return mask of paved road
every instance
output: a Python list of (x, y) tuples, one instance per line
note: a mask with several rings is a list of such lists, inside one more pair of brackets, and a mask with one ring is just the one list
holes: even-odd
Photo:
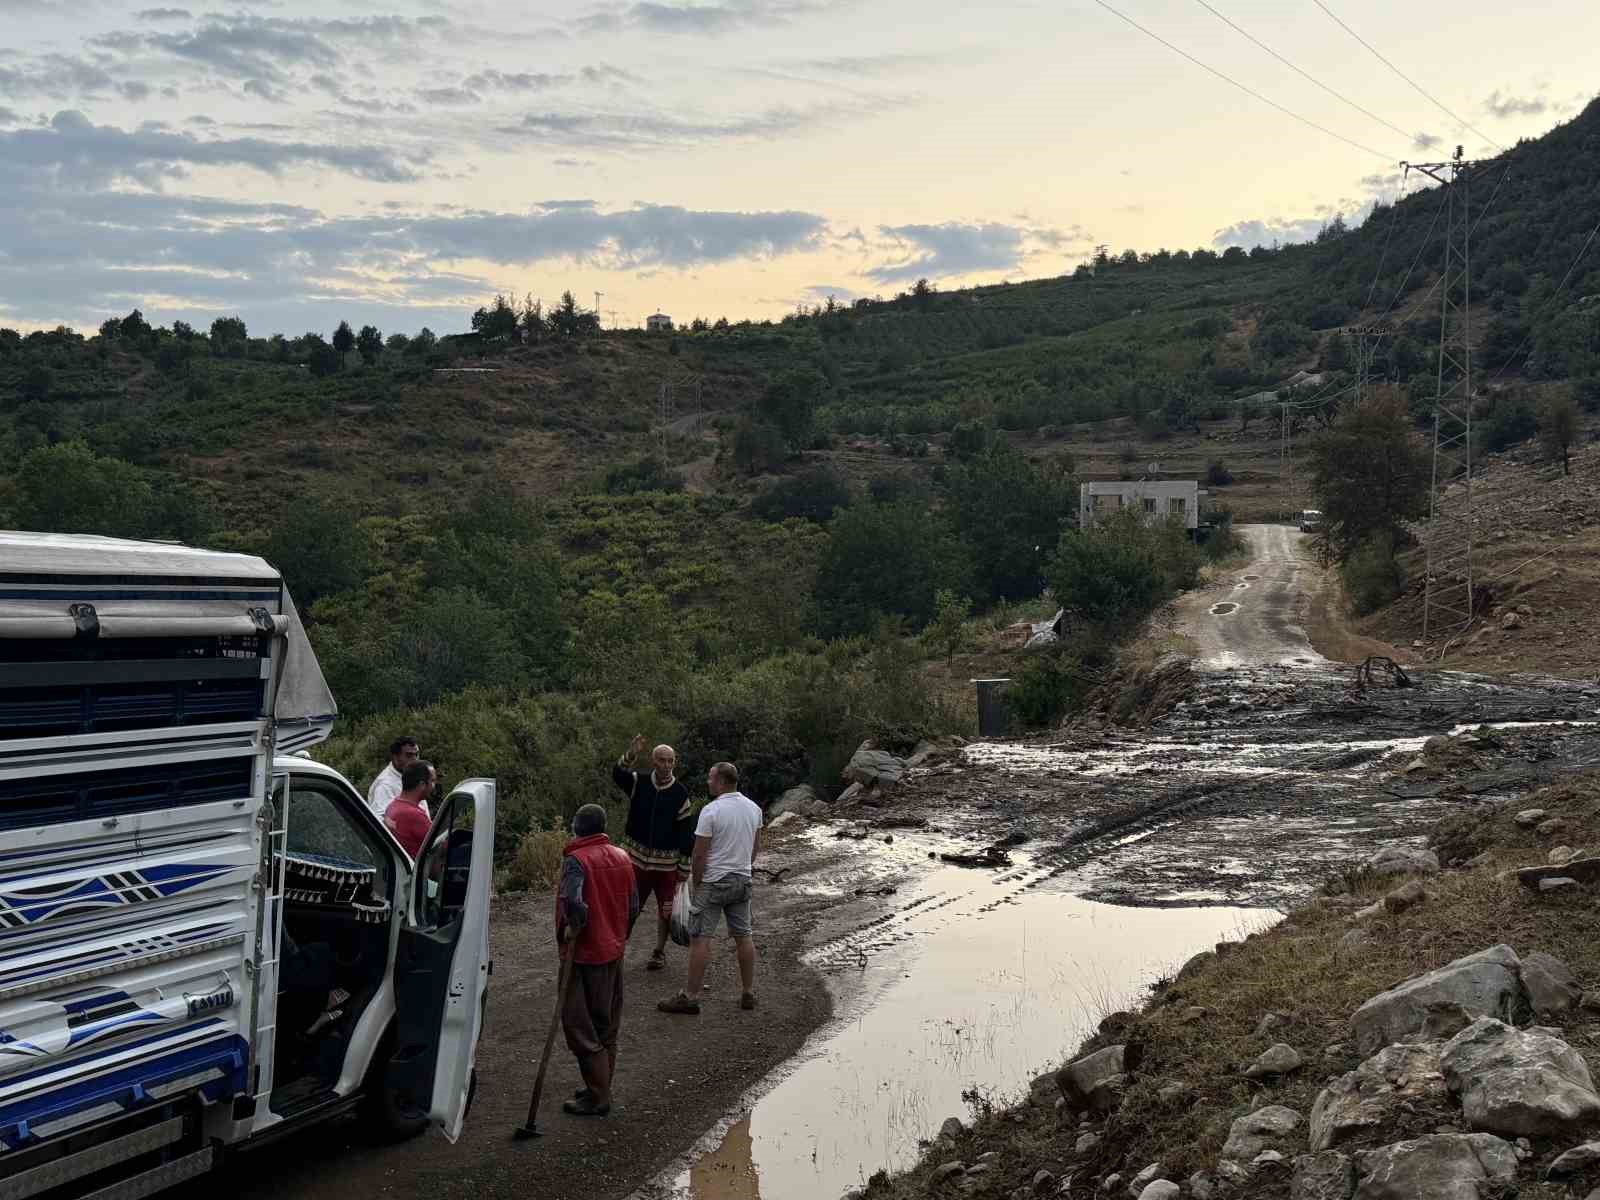
[(1305, 632), (1305, 618), (1317, 580), (1316, 569), (1305, 550), (1307, 536), (1287, 525), (1245, 525), (1237, 527), (1253, 553), (1249, 565), (1224, 577), (1218, 584), (1181, 599), (1179, 632), (1197, 643), (1201, 665), (1214, 668), (1268, 665), (1311, 665), (1325, 661), (1312, 649)]

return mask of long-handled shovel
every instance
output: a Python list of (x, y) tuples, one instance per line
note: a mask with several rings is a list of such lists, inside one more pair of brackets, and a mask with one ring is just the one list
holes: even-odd
[(533, 1088), (526, 1122), (514, 1130), (513, 1136), (516, 1141), (542, 1136), (537, 1124), (537, 1115), (555, 1038), (559, 1024), (572, 974), (572, 962), (575, 955), (569, 942), (567, 955), (562, 961), (559, 974), (555, 1008), (549, 1027)]

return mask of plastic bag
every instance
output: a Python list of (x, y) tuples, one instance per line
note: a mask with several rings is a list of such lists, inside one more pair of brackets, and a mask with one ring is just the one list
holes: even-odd
[(690, 885), (681, 882), (676, 890), (670, 917), (670, 936), (672, 941), (679, 946), (689, 946), (691, 942), (690, 925)]

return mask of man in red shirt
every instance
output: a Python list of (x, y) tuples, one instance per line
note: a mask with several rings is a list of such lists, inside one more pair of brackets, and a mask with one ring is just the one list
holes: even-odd
[(420, 759), (407, 766), (401, 775), (401, 791), (389, 804), (384, 813), (384, 822), (411, 858), (415, 860), (431, 827), (430, 819), (422, 806), (433, 787), (433, 770), (430, 763)]
[(611, 843), (605, 833), (607, 810), (593, 803), (580, 807), (572, 823), (573, 838), (564, 848), (556, 902), (556, 929), (561, 958), (572, 955), (572, 975), (562, 1002), (562, 1025), (568, 1047), (576, 1057), (586, 1086), (562, 1106), (570, 1115), (603, 1117), (609, 1114), (623, 1002), (623, 953), (641, 906), (630, 855)]

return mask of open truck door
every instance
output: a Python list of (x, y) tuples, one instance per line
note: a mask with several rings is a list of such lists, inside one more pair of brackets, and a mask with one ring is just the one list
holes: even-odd
[(452, 1143), (458, 1138), (471, 1095), (474, 1063), (489, 975), (488, 926), (493, 867), (496, 786), (492, 780), (471, 779), (458, 786), (443, 803), (416, 860), (408, 921), (401, 932), (395, 979), (397, 1014), (396, 1052), (388, 1077), (405, 1103), (437, 1124)]

